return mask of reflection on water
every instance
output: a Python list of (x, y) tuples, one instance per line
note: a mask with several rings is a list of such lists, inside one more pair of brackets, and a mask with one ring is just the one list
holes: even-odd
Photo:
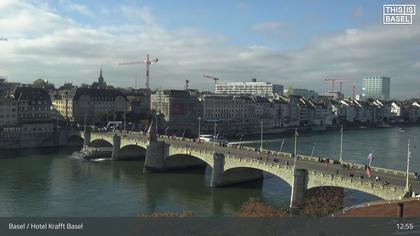
[[(45, 149), (37, 150), (0, 152), (0, 216), (134, 216), (160, 211), (178, 211), (189, 210), (198, 216), (225, 215), (236, 215), (242, 203), (252, 197), (258, 197), (268, 204), (281, 208), (287, 207), (290, 199), (290, 186), (277, 177), (267, 174), (264, 180), (250, 183), (219, 188), (210, 188), (205, 185), (206, 168), (175, 171), (164, 173), (142, 173), (143, 161), (95, 162), (83, 161), (67, 157), (73, 151), (69, 149)], [(346, 131), (345, 135), (344, 158), (364, 164), (368, 153), (373, 151), (377, 157), (374, 164), (378, 166), (403, 169), (405, 165), (406, 149), (406, 140), (409, 134), (415, 144), (420, 134), (420, 127), (409, 127), (404, 134), (395, 129)], [(315, 142), (315, 155), (330, 156), (338, 155), (339, 134), (335, 133), (300, 134), (298, 151), (309, 155)], [(290, 152), (293, 148), (292, 136), (268, 136), (273, 139), (264, 143), (264, 148), (276, 150), (279, 148), (282, 138), (286, 138), (284, 149)], [(346, 206), (366, 200), (376, 199), (371, 196), (352, 190), (346, 190)], [(412, 149), (413, 154), (412, 169), (420, 169), (419, 149)], [(258, 142), (249, 142), (250, 146), (259, 146)]]

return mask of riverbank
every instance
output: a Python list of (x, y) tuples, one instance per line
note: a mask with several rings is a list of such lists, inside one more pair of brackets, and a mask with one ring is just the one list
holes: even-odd
[[(300, 134), (302, 133), (311, 135), (327, 133), (334, 133), (340, 130), (340, 126), (329, 126), (324, 129), (313, 130), (312, 127), (290, 127), (278, 129), (282, 131), (264, 130), (264, 138), (282, 135), (289, 136), (293, 136), (296, 128)], [(391, 124), (391, 127), (379, 127), (375, 124), (376, 125), (365, 125), (367, 126), (359, 125), (356, 126), (352, 125), (344, 125), (343, 127), (344, 131), (357, 131), (355, 130), (366, 131), (379, 130), (397, 128), (401, 128), (420, 127), (420, 122), (414, 122), (412, 123), (397, 123)], [(255, 140), (260, 140), (260, 135), (261, 135), (260, 131), (255, 133), (247, 134), (242, 136), (242, 140), (246, 141)], [(241, 140), (241, 134), (234, 135), (226, 135), (224, 136), (230, 140), (237, 141)]]

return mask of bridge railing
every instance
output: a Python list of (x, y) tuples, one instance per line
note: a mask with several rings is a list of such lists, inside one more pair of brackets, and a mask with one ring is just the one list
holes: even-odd
[(383, 182), (376, 182), (376, 181), (372, 179), (368, 179), (368, 180), (352, 177), (346, 177), (339, 175), (329, 174), (322, 172), (310, 170), (312, 171), (308, 172), (312, 175), (316, 176), (325, 177), (330, 180), (333, 181), (339, 181), (350, 184), (357, 184), (368, 187), (374, 189), (384, 190), (384, 189), (393, 191), (394, 192), (400, 191), (403, 192), (405, 191), (405, 187), (398, 186), (390, 184), (387, 184)]
[[(341, 175), (336, 175), (329, 173), (318, 171), (310, 170), (309, 173), (310, 175), (322, 177), (332, 181), (332, 182), (337, 181), (343, 182), (352, 185), (356, 184), (364, 186), (369, 188), (381, 190), (390, 190), (394, 192), (400, 191), (403, 192), (406, 188), (390, 184), (387, 184), (381, 181), (377, 182), (373, 179), (363, 179), (355, 177), (349, 177)], [(276, 168), (286, 169), (291, 169), (292, 167), (278, 163), (270, 161), (266, 161), (265, 159), (259, 159), (242, 157), (232, 154), (225, 154), (225, 158), (241, 162), (256, 164)], [(194, 152), (196, 153), (212, 155), (214, 150), (206, 150), (189, 147), (186, 148), (182, 145), (173, 144), (172, 143), (173, 147), (180, 148), (185, 150), (185, 154), (190, 154)], [(303, 156), (303, 158), (307, 158), (307, 156)]]
[(319, 157), (307, 156), (299, 154), (298, 155), (299, 159), (304, 160), (316, 161), (317, 162), (321, 159), (323, 159)]
[[(391, 174), (393, 175), (405, 177), (406, 176), (406, 172), (404, 171), (395, 170), (383, 168), (379, 167), (371, 166), (371, 170), (375, 172), (382, 173)], [(351, 167), (358, 169), (364, 169), (365, 167), (364, 165), (347, 162), (343, 162), (343, 164), (349, 165)], [(414, 173), (409, 173), (409, 177), (415, 179), (416, 177)]]

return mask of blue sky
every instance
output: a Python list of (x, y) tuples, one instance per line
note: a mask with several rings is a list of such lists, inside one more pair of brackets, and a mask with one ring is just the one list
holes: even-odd
[(0, 37), (8, 37), (8, 42), (0, 41), (0, 48), (3, 59), (0, 63), (0, 70), (13, 81), (30, 82), (41, 76), (59, 85), (70, 80), (76, 84), (90, 83), (97, 78), (99, 67), (104, 67), (104, 76), (108, 83), (124, 87), (133, 85), (137, 78), (139, 86), (144, 83), (144, 66), (118, 67), (120, 61), (143, 60), (145, 53), (159, 58), (159, 63), (151, 68), (151, 88), (182, 88), (184, 79), (189, 79), (191, 87), (212, 90), (212, 82), (202, 78), (202, 74), (210, 74), (221, 78), (220, 82), (249, 80), (253, 78), (294, 87), (314, 89), (323, 93), (329, 88), (323, 79), (327, 77), (351, 78), (352, 82), (345, 83), (344, 91), (349, 95), (353, 84), (360, 88), (361, 78), (366, 75), (383, 75), (391, 77), (391, 96), (398, 98), (420, 96), (414, 88), (420, 86), (420, 30), (419, 15), (415, 16), (413, 25), (397, 26), (382, 25), (382, 4), (409, 3), (416, 1), (378, 1), (374, 0), (336, 1), (321, 0), (291, 1), (249, 1), (241, 0), (189, 1), (185, 0), (141, 1), (17, 0), (1, 0), (0, 5)]
[[(171, 30), (176, 30), (182, 28), (194, 28), (203, 29), (207, 31), (228, 36), (232, 44), (240, 46), (247, 46), (256, 44), (284, 50), (301, 47), (321, 34), (340, 32), (348, 28), (358, 27), (368, 24), (380, 24), (382, 5), (381, 1), (369, 1), (365, 0), (353, 1), (319, 1), (315, 0), (299, 1), (277, 1), (273, 0), (257, 1), (242, 1), (238, 0), (226, 1), (221, 0), (209, 1), (193, 1), (187, 0), (167, 1), (80, 1), (72, 0), (73, 3), (86, 5), (92, 12), (101, 13), (102, 17), (90, 16), (68, 8), (65, 4), (61, 4), (58, 1), (52, 4), (60, 13), (81, 23), (93, 27), (124, 24), (130, 23), (135, 24), (143, 24), (141, 17), (129, 19), (122, 15), (112, 13), (122, 5), (127, 5), (141, 8), (146, 6), (155, 17), (157, 21), (163, 24)], [(266, 34), (258, 34), (252, 29), (259, 25), (263, 27), (267, 22), (278, 22), (278, 25), (267, 26), (259, 31)], [(278, 32), (283, 30), (290, 31), (287, 35)]]

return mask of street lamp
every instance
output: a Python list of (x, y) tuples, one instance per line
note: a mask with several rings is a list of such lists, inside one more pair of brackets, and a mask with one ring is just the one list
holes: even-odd
[(200, 141), (201, 131), (201, 118), (199, 115), (198, 120), (199, 123), (198, 124), (198, 141)]
[(298, 133), (297, 128), (295, 128), (295, 132), (294, 147), (294, 167), (296, 170), (297, 155), (297, 139)]
[(409, 191), (409, 172), (410, 158), (411, 154), (410, 149), (410, 139), (408, 139), (407, 154), (407, 162), (406, 177), (406, 191)]
[(339, 162), (342, 163), (343, 155), (343, 124), (341, 127), (341, 131), (340, 146), (340, 151)]
[(214, 128), (213, 143), (213, 151), (215, 154), (216, 150), (216, 134), (217, 124), (215, 120), (214, 124)]
[(260, 145), (260, 151), (264, 150), (263, 149), (263, 118), (260, 118), (260, 124), (261, 130), (260, 132), (261, 136)]
[(124, 117), (123, 115), (124, 123), (124, 132), (126, 132), (126, 112), (124, 112)]
[(158, 115), (161, 113), (155, 113), (155, 117), (156, 127), (156, 134), (158, 134)]

